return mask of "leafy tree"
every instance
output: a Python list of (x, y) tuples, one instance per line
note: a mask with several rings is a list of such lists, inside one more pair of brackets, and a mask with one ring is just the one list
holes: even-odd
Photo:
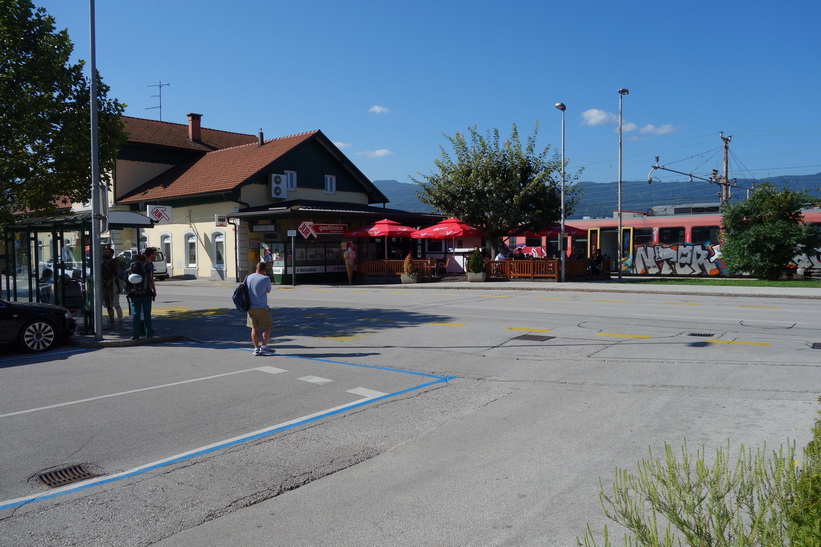
[(804, 204), (812, 201), (812, 197), (805, 193), (792, 191), (787, 188), (779, 190), (769, 183), (762, 183), (749, 198), (743, 201), (725, 206), (722, 216), (723, 229), (721, 250), (723, 258), (731, 271), (748, 272), (753, 276), (769, 280), (779, 279), (794, 256), (813, 243), (814, 229), (812, 225), (804, 222), (801, 209)]
[[(42, 8), (35, 8), (30, 0), (5, 0), (0, 15), (0, 141), (0, 220), (7, 220), (12, 212), (24, 210), (53, 211), (58, 198), (66, 198), (71, 201), (89, 201), (91, 190), (90, 113), (90, 82), (83, 74), (83, 61), (70, 63), (73, 47), (66, 30), (56, 31), (54, 18)], [(116, 155), (127, 138), (120, 117), (125, 107), (116, 100), (107, 98), (108, 88), (96, 73), (99, 117), (99, 164), (101, 172), (113, 170)]]
[[(467, 135), (458, 132), (453, 136), (444, 135), (453, 148), (454, 158), (440, 145), (441, 157), (434, 163), (439, 172), (422, 176), (423, 180), (412, 179), (422, 188), (417, 193), (419, 199), (445, 214), (456, 217), (483, 232), (493, 243), (494, 248), (514, 228), (544, 229), (560, 219), (561, 201), (561, 161), (558, 157), (548, 158), (549, 147), (537, 153), (536, 149), (537, 123), (532, 136), (528, 137), (523, 147), (515, 123), (509, 138), (502, 144), (498, 128), (483, 136), (477, 131), (476, 126), (469, 128)], [(566, 185), (566, 214), (570, 213), (574, 200), (572, 187)]]

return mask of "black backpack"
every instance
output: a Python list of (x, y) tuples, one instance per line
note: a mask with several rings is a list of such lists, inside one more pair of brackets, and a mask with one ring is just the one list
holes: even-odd
[(250, 295), (248, 286), (246, 282), (247, 278), (235, 288), (232, 296), (232, 300), (237, 310), (243, 312), (247, 312), (250, 308)]
[[(150, 294), (149, 289), (148, 280), (144, 266), (138, 259), (131, 264), (129, 268), (125, 273), (125, 279), (128, 298), (148, 296)], [(142, 278), (141, 283), (131, 283), (128, 279), (131, 274), (139, 274)]]

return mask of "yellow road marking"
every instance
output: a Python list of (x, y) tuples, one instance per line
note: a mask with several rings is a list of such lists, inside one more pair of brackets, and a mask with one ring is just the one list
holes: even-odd
[(353, 341), (362, 338), (363, 336), (352, 335), (350, 336), (317, 336), (317, 338), (327, 339), (331, 340), (340, 341)]
[(626, 303), (629, 301), (625, 300), (614, 300), (600, 299), (596, 299), (596, 301), (601, 302), (607, 302), (622, 303)]
[(292, 287), (277, 287), (277, 290), (296, 290)]
[(363, 321), (384, 322), (392, 322), (396, 321), (394, 319), (382, 318), (360, 318), (359, 321)]
[(780, 309), (780, 307), (772, 306), (767, 306), (747, 305), (738, 305), (738, 307), (749, 308), (773, 309)]
[(652, 336), (640, 335), (629, 335), (625, 334), (605, 333), (600, 333), (596, 336), (608, 337), (627, 338), (648, 339)]
[(663, 304), (670, 305), (682, 305), (697, 306), (701, 304), (697, 303), (677, 302), (663, 302)]
[(551, 329), (539, 329), (525, 328), (511, 327), (507, 327), (506, 331), (507, 330), (517, 331), (536, 332), (551, 332)]
[(706, 342), (715, 343), (729, 344), (742, 345), (763, 346), (768, 347), (772, 345), (768, 343), (745, 342), (743, 341), (730, 341), (711, 339), (707, 339)]
[(431, 325), (440, 326), (456, 326), (460, 327), (465, 326), (464, 324), (456, 323), (435, 322), (428, 322), (427, 324)]

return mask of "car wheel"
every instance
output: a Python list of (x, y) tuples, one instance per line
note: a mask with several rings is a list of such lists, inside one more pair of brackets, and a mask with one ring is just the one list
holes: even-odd
[(21, 330), (19, 336), (19, 342), (27, 351), (36, 352), (41, 352), (49, 349), (57, 342), (57, 334), (53, 324), (48, 321), (41, 319), (36, 319), (26, 323)]

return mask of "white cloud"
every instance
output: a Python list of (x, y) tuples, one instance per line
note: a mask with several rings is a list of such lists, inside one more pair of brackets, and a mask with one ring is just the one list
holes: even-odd
[(581, 116), (583, 121), (583, 125), (592, 126), (598, 126), (618, 123), (618, 118), (615, 114), (596, 109), (589, 109), (581, 113)]
[(631, 122), (627, 122), (622, 124), (622, 131), (624, 132), (628, 132), (633, 131), (637, 129), (637, 125), (636, 124)]
[(671, 124), (666, 124), (659, 126), (655, 126), (652, 124), (648, 124), (640, 129), (640, 133), (647, 134), (666, 135), (674, 132), (678, 129)]
[(352, 146), (352, 144), (339, 141), (334, 141), (333, 144), (339, 148), (342, 149)]
[(379, 149), (377, 150), (366, 150), (358, 153), (358, 155), (361, 155), (372, 158), (378, 158), (385, 157), (392, 154), (391, 150), (385, 149)]
[(377, 114), (386, 114), (390, 112), (390, 109), (386, 107), (378, 105), (373, 105), (373, 106), (369, 108), (368, 112), (374, 113)]

